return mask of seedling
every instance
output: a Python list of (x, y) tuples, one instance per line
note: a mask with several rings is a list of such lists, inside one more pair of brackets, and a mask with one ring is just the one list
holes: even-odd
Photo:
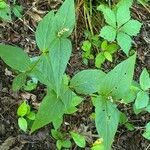
[(20, 48), (1, 44), (0, 47), (0, 56), (4, 61), (8, 65), (15, 70), (20, 71), (20, 74), (16, 76), (13, 82), (13, 90), (16, 91), (20, 89), (26, 82), (27, 77), (28, 75), (31, 79), (35, 78), (39, 81), (47, 86), (47, 94), (44, 98), (40, 105), (40, 107), (35, 120), (32, 126), (31, 133), (38, 129), (52, 122), (55, 129), (59, 128), (63, 121), (63, 115), (73, 113), (77, 110), (76, 106), (83, 100), (75, 94), (69, 87), (66, 83), (66, 78), (64, 77), (64, 73), (68, 62), (71, 55), (72, 48), (70, 40), (68, 38), (71, 34), (75, 24), (75, 14), (74, 1), (66, 0), (57, 12), (56, 14), (52, 11), (47, 14), (39, 24), (36, 31), (36, 41), (39, 48), (42, 54), (33, 60), (31, 60), (27, 54)]
[(150, 112), (149, 109), (149, 94), (148, 90), (150, 89), (150, 79), (148, 71), (145, 69), (144, 69), (141, 74), (140, 77), (140, 82), (138, 87), (137, 88), (137, 95), (134, 106), (134, 110), (136, 114), (141, 112), (141, 111), (145, 110), (149, 112)]
[(71, 79), (70, 84), (76, 91), (76, 92), (84, 94), (90, 94), (98, 92), (98, 95), (93, 95), (92, 98), (93, 104), (95, 107), (95, 120), (96, 126), (99, 136), (103, 138), (104, 144), (104, 150), (109, 150), (113, 141), (113, 139), (117, 130), (120, 118), (120, 112), (117, 108), (117, 107), (116, 103), (123, 99), (124, 102), (128, 102), (130, 98), (130, 100), (134, 100), (134, 96), (129, 96), (132, 95), (131, 88), (133, 78), (134, 68), (135, 61), (136, 55), (133, 55), (133, 56), (121, 63), (113, 69), (113, 70), (106, 74), (103, 72), (99, 70), (85, 70), (80, 72)]
[(71, 148), (72, 144), (70, 140), (69, 138), (68, 140), (68, 135), (69, 134), (65, 133), (64, 134), (59, 131), (57, 131), (53, 129), (51, 131), (52, 136), (57, 140), (56, 143), (56, 148), (57, 146), (58, 150), (61, 150), (63, 148)]
[(85, 137), (80, 134), (76, 132), (72, 132), (74, 131), (70, 132), (71, 136), (76, 144), (80, 147), (83, 148), (85, 148), (86, 144), (86, 142)]
[(105, 61), (106, 60), (110, 61), (111, 63), (113, 60), (112, 56), (116, 51), (117, 53), (118, 48), (119, 49), (118, 45), (114, 43), (108, 44), (108, 43), (106, 40), (102, 42), (101, 47), (101, 51), (96, 57), (95, 62), (95, 66), (98, 68), (102, 67), (101, 66)]
[(100, 34), (100, 36), (107, 40), (111, 42), (117, 40), (117, 42), (127, 56), (131, 47), (132, 40), (131, 38), (132, 36), (136, 36), (139, 32), (142, 25), (139, 21), (132, 19), (131, 20), (130, 8), (132, 5), (133, 0), (121, 0), (116, 7), (113, 8), (115, 9), (110, 9), (110, 8), (104, 5), (101, 5), (97, 8), (103, 13), (106, 23), (109, 24), (105, 26), (101, 29)]
[(35, 119), (35, 114), (32, 110), (31, 112), (31, 108), (27, 102), (25, 101), (21, 104), (20, 105), (17, 111), (17, 114), (19, 118), (18, 117), (18, 122), (19, 128), (25, 132), (27, 132), (27, 131), (30, 121), (34, 121)]

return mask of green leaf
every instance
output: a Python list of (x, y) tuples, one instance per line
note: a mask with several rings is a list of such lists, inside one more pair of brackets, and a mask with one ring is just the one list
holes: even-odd
[(104, 40), (101, 45), (102, 52), (103, 51), (105, 51), (106, 50), (108, 46), (108, 42), (105, 40)]
[(104, 78), (102, 82), (98, 84), (100, 85), (99, 91), (99, 94), (113, 97), (116, 100), (123, 99), (125, 98), (127, 93), (129, 93), (131, 86), (133, 78), (134, 70), (135, 61), (136, 57), (136, 54), (134, 54), (134, 55), (119, 64), (105, 76), (102, 78)]
[(32, 71), (31, 76), (33, 76), (37, 78), (38, 80), (44, 84), (45, 84), (50, 88), (54, 90), (57, 94), (58, 96), (60, 93), (60, 88), (63, 81), (64, 74), (66, 67), (71, 55), (72, 47), (71, 42), (67, 39), (57, 39), (51, 44), (49, 53), (44, 53), (41, 57), (39, 62), (36, 66)]
[(52, 136), (57, 140), (62, 139), (63, 139), (63, 137), (62, 133), (53, 129), (51, 131)]
[(150, 113), (150, 105), (148, 105), (145, 109), (146, 111)]
[(141, 91), (139, 93), (138, 91), (137, 97), (135, 101), (135, 105), (136, 109), (140, 109), (145, 108), (148, 104), (149, 100), (149, 96), (147, 92)]
[(63, 85), (62, 87), (60, 96), (58, 97), (54, 91), (53, 90), (49, 90), (47, 94), (41, 103), (40, 106), (38, 113), (36, 114), (36, 118), (34, 122), (32, 127), (31, 132), (33, 132), (38, 129), (52, 122), (55, 126), (55, 128), (58, 128), (61, 124), (63, 120), (63, 116), (67, 111), (69, 108), (73, 107), (72, 102), (73, 98), (75, 95), (69, 88)]
[(82, 46), (82, 50), (86, 52), (90, 52), (92, 44), (91, 46), (91, 43), (88, 41), (84, 41)]
[(109, 52), (111, 54), (115, 53), (115, 51), (116, 53), (119, 48), (119, 46), (117, 44), (113, 43), (111, 45), (110, 43), (107, 47), (107, 52)]
[(62, 147), (62, 143), (63, 144), (61, 140), (57, 140), (56, 144), (56, 148), (57, 146), (58, 150), (61, 150)]
[(27, 131), (27, 123), (26, 119), (25, 119), (22, 117), (21, 116), (18, 120), (18, 122), (19, 128), (25, 132)]
[(26, 81), (27, 75), (24, 73), (22, 73), (18, 75), (14, 78), (12, 85), (12, 87), (13, 91), (17, 91), (21, 89), (21, 87), (23, 87)]
[(29, 112), (29, 113), (26, 117), (31, 120), (35, 120), (35, 118), (36, 116), (34, 112)]
[(17, 115), (22, 117), (26, 115), (27, 114), (29, 109), (29, 106), (26, 102), (25, 100), (19, 107), (17, 111)]
[(9, 6), (7, 5), (8, 6), (2, 9), (0, 9), (0, 20), (3, 19), (1, 20), (7, 21), (11, 21), (11, 11)]
[(0, 1), (0, 9), (3, 9), (7, 7), (7, 5), (5, 1)]
[(118, 3), (117, 8), (117, 16), (116, 14), (117, 24), (118, 28), (122, 26), (124, 24), (129, 21), (131, 17), (129, 8), (131, 7), (133, 0), (122, 0), (120, 1), (122, 2)]
[(93, 103), (95, 107), (96, 118), (95, 119), (96, 124), (96, 128), (100, 137), (102, 137), (104, 141), (104, 150), (108, 150), (111, 149), (111, 145), (113, 142), (114, 137), (117, 130), (118, 125), (120, 116), (119, 114), (120, 114), (117, 108), (116, 109), (116, 105), (109, 101), (105, 98), (101, 96), (96, 97), (98, 98), (93, 98)]
[(121, 31), (126, 33), (127, 34), (131, 36), (136, 36), (139, 32), (141, 28), (142, 25), (139, 21), (135, 20), (130, 20), (120, 28)]
[(131, 47), (132, 40), (130, 36), (122, 32), (119, 32), (117, 36), (117, 41), (121, 48), (123, 50), (126, 55), (128, 55), (129, 51)]
[(51, 43), (55, 38), (56, 37), (54, 33), (55, 33), (54, 28), (53, 30), (54, 22), (54, 13), (55, 12), (51, 11), (42, 19), (38, 25), (37, 29), (36, 30), (35, 37), (36, 35), (36, 41), (38, 46), (41, 51), (48, 51)]
[(49, 53), (50, 64), (52, 68), (50, 69), (52, 69), (52, 73), (54, 80), (55, 90), (58, 96), (60, 93), (60, 89), (62, 82), (64, 73), (71, 55), (72, 47), (70, 40), (66, 39), (57, 39), (51, 46), (51, 51)]
[(58, 33), (57, 35), (61, 37), (66, 37), (70, 36), (74, 28), (75, 22), (75, 11), (74, 0), (65, 0), (63, 4), (58, 11), (55, 16), (55, 24), (56, 32)]
[(128, 120), (128, 119), (125, 113), (120, 112), (120, 116), (119, 123), (121, 124), (125, 124)]
[(91, 94), (97, 92), (99, 88), (99, 86), (101, 83), (101, 82), (105, 75), (105, 73), (99, 70), (85, 70), (83, 71), (82, 71), (78, 73), (71, 79), (70, 86), (71, 87), (74, 89), (75, 89), (76, 92), (82, 94)]
[(112, 62), (112, 55), (108, 52), (107, 51), (105, 52), (104, 53), (105, 58), (111, 62)]
[(148, 122), (146, 126), (146, 130), (143, 134), (143, 137), (149, 140), (150, 140), (150, 122), (149, 123)]
[(12, 68), (19, 71), (23, 72), (27, 70), (30, 64), (30, 60), (28, 56), (21, 48), (15, 47), (8, 45), (6, 45), (0, 44), (0, 56), (6, 64), (10, 66)]
[(134, 125), (130, 123), (126, 123), (125, 126), (129, 131), (133, 131), (135, 128), (135, 126)]
[(113, 27), (109, 26), (104, 26), (101, 30), (100, 32), (100, 36), (107, 40), (111, 42), (115, 40), (116, 36), (116, 31)]
[(101, 11), (102, 11), (103, 14), (106, 21), (106, 23), (107, 23), (111, 26), (115, 28), (116, 26), (116, 17), (114, 11), (113, 11), (108, 7), (104, 5), (100, 5), (97, 9)]
[(24, 85), (24, 90), (27, 91), (31, 91), (36, 89), (37, 85), (37, 83), (36, 83), (31, 80), (27, 81), (27, 83), (28, 84)]
[(37, 114), (31, 130), (31, 132), (33, 132), (38, 129), (46, 125), (55, 120), (57, 119), (55, 118), (59, 118), (62, 117), (62, 116), (64, 112), (64, 106), (60, 98), (57, 98), (57, 96), (54, 92), (50, 91), (49, 91), (46, 96), (42, 101), (40, 105), (40, 107)]
[(75, 94), (74, 94), (72, 99), (71, 102), (70, 106), (73, 106), (71, 107), (70, 108), (66, 110), (65, 114), (73, 114), (74, 113), (78, 110), (75, 106), (79, 105), (82, 101), (83, 99)]
[(63, 140), (62, 145), (64, 148), (70, 148), (71, 146), (72, 145), (70, 140)]
[(75, 132), (70, 132), (71, 135), (74, 141), (79, 147), (84, 148), (85, 148), (86, 144), (85, 137)]
[(101, 66), (105, 61), (105, 57), (103, 53), (100, 53), (96, 56), (95, 61), (95, 65), (97, 68), (101, 68)]
[(150, 130), (148, 131), (147, 131), (143, 133), (143, 137), (149, 140), (150, 140)]
[(143, 90), (148, 90), (150, 87), (150, 79), (148, 71), (145, 69), (144, 69), (141, 74), (140, 77), (140, 85)]
[(16, 17), (21, 18), (22, 16), (23, 9), (22, 6), (16, 5), (14, 5), (12, 9), (13, 12)]

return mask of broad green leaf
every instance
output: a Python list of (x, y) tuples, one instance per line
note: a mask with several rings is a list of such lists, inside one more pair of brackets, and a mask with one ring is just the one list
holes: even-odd
[(139, 89), (137, 89), (137, 87), (132, 86), (134, 85), (131, 85), (130, 90), (127, 92), (126, 93), (124, 97), (121, 102), (125, 104), (127, 104), (135, 101), (135, 100), (137, 96), (138, 91), (139, 93)]
[(141, 91), (137, 94), (137, 97), (135, 101), (135, 105), (136, 109), (141, 109), (147, 107), (149, 100), (149, 96), (147, 92)]
[(23, 72), (27, 70), (30, 64), (30, 60), (28, 56), (21, 48), (15, 47), (8, 45), (6, 45), (0, 44), (0, 56), (6, 64), (10, 66), (12, 68), (19, 71)]
[(78, 73), (71, 79), (70, 86), (71, 88), (75, 89), (76, 92), (82, 94), (91, 94), (97, 92), (99, 88), (99, 86), (102, 82), (103, 78), (105, 77), (105, 73), (99, 70), (86, 70), (82, 71)]
[(36, 35), (36, 41), (38, 46), (41, 51), (48, 51), (51, 43), (55, 38), (56, 37), (54, 33), (55, 33), (53, 26), (54, 26), (54, 12), (52, 11), (50, 11), (40, 22), (38, 25), (38, 28), (37, 26), (35, 37)]
[(35, 77), (41, 82), (44, 84), (45, 84), (50, 88), (55, 90), (58, 95), (60, 94), (60, 88), (62, 83), (65, 70), (68, 62), (71, 55), (72, 48), (71, 43), (68, 39), (66, 39), (60, 38), (62, 39), (57, 39), (51, 44), (49, 53), (43, 54), (41, 57), (39, 62), (36, 66), (32, 71), (31, 75)]
[(75, 95), (77, 94), (73, 94), (73, 97), (71, 101), (71, 104), (69, 104), (73, 107), (70, 107), (70, 108), (66, 110), (65, 114), (71, 114), (75, 113), (78, 109), (75, 107), (78, 105), (82, 102), (83, 99), (81, 97), (77, 96)]
[(21, 89), (24, 85), (26, 81), (27, 75), (24, 73), (22, 73), (18, 75), (14, 78), (12, 85), (12, 87), (13, 91), (17, 91)]
[(25, 132), (27, 131), (27, 123), (26, 119), (25, 119), (22, 117), (21, 116), (18, 120), (18, 122), (19, 128)]
[(33, 132), (38, 129), (48, 124), (54, 120), (56, 120), (56, 118), (58, 118), (62, 117), (62, 116), (64, 112), (64, 107), (63, 103), (59, 97), (58, 99), (56, 93), (52, 92), (54, 91), (49, 91), (46, 96), (42, 101), (40, 105), (40, 107), (37, 114), (31, 130), (31, 132)]
[(26, 91), (30, 91), (35, 90), (37, 86), (37, 81), (36, 83), (31, 80), (28, 80), (26, 85), (23, 86), (24, 90)]
[(55, 83), (54, 80), (52, 65), (51, 66), (50, 58), (48, 54), (49, 53), (45, 54), (44, 54), (40, 56), (40, 59), (35, 62), (36, 65), (35, 66), (32, 70), (32, 72), (30, 72), (30, 76), (33, 77), (37, 78), (40, 82), (48, 86), (48, 88), (55, 89), (53, 84)]
[(96, 56), (95, 61), (95, 65), (97, 68), (101, 68), (101, 66), (105, 61), (105, 57), (103, 53), (100, 53)]
[(25, 100), (19, 107), (17, 111), (17, 115), (22, 117), (26, 115), (27, 114), (29, 109), (29, 106), (26, 102)]
[(72, 100), (75, 95), (71, 90), (67, 87), (63, 85), (62, 87), (60, 96), (58, 97), (54, 91), (53, 90), (49, 90), (47, 94), (41, 103), (40, 106), (38, 113), (36, 114), (36, 118), (34, 122), (32, 127), (31, 132), (33, 132), (38, 129), (52, 122), (56, 128), (60, 127), (60, 126), (62, 122), (62, 118), (65, 113), (66, 113), (69, 108), (73, 107), (72, 102)]
[(111, 62), (112, 62), (112, 56), (109, 52), (105, 51), (107, 52), (104, 52), (104, 55), (107, 60)]
[(129, 21), (131, 17), (129, 8), (131, 7), (133, 0), (122, 0), (120, 1), (122, 2), (118, 3), (117, 8), (117, 15), (116, 13), (117, 24), (118, 28), (122, 26), (124, 24)]
[(65, 0), (63, 4), (58, 11), (55, 16), (55, 26), (58, 37), (66, 37), (70, 36), (74, 28), (75, 22), (75, 11), (74, 0)]
[(118, 99), (123, 99), (127, 96), (126, 95), (130, 90), (133, 78), (134, 70), (135, 61), (136, 57), (136, 54), (134, 54), (134, 55), (119, 64), (112, 70), (108, 73), (107, 74), (104, 78), (100, 85), (99, 92), (99, 94), (113, 97), (115, 100)]
[(71, 55), (72, 47), (70, 40), (66, 39), (57, 39), (50, 48), (52, 50), (49, 53), (50, 62), (54, 80), (55, 88), (57, 89), (55, 89), (58, 96), (60, 93), (60, 89), (62, 82), (63, 77), (66, 67)]
[(121, 48), (123, 50), (126, 55), (128, 55), (129, 51), (131, 47), (132, 40), (130, 36), (122, 32), (119, 32), (117, 36), (117, 41)]
[(75, 132), (70, 132), (71, 135), (74, 141), (79, 147), (84, 148), (85, 148), (86, 144), (85, 137)]
[(101, 30), (100, 32), (100, 36), (107, 40), (111, 42), (115, 40), (116, 36), (116, 31), (113, 27), (109, 26), (104, 26)]
[(101, 11), (102, 11), (103, 14), (106, 21), (106, 23), (107, 23), (111, 26), (115, 28), (116, 28), (116, 17), (114, 11), (112, 10), (108, 7), (104, 5), (100, 5), (97, 9)]
[(0, 9), (0, 20), (3, 19), (1, 20), (7, 21), (11, 21), (11, 11), (9, 6), (7, 5), (8, 6), (2, 9)]
[(141, 74), (140, 77), (140, 85), (143, 90), (148, 90), (150, 87), (150, 77), (148, 71), (145, 69), (144, 69)]
[(135, 20), (130, 20), (120, 28), (121, 31), (126, 33), (127, 34), (131, 36), (136, 36), (139, 32), (141, 28), (142, 25), (139, 21)]
[(120, 113), (116, 107), (116, 105), (109, 101), (105, 98), (101, 96), (96, 97), (98, 98), (93, 98), (93, 103), (95, 107), (96, 119), (95, 117), (96, 128), (98, 132), (99, 136), (103, 138), (104, 146), (104, 150), (109, 150), (111, 149), (111, 145), (113, 142), (114, 137), (117, 130), (118, 125), (120, 116)]

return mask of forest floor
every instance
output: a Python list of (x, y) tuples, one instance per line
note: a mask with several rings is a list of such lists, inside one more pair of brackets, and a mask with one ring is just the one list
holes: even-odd
[[(36, 90), (30, 93), (22, 91), (15, 93), (12, 90), (12, 81), (15, 75), (6, 65), (1, 59), (0, 61), (0, 146), (0, 150), (56, 150), (55, 141), (50, 134), (51, 125), (47, 126), (35, 133), (31, 135), (26, 134), (20, 130), (18, 126), (17, 119), (16, 111), (22, 99), (27, 99), (33, 107), (37, 107), (44, 95), (44, 87), (41, 85), (38, 86)], [(24, 14), (21, 20), (15, 18), (9, 23), (4, 22), (0, 23), (0, 43), (15, 45), (22, 47), (30, 56), (36, 56), (39, 52), (35, 43), (35, 38), (34, 33), (36, 29), (37, 24), (41, 19), (46, 12), (46, 11), (57, 8), (60, 4), (56, 2), (50, 5), (47, 1), (41, 2), (32, 2), (28, 0), (20, 0), (20, 4), (24, 7)], [(113, 146), (113, 150), (150, 150), (150, 143), (142, 137), (143, 128), (145, 124), (150, 118), (150, 114), (144, 114), (136, 116), (129, 105), (128, 107), (122, 106), (119, 108), (126, 113), (130, 122), (136, 127), (134, 131), (128, 131), (124, 126), (120, 126), (117, 132)], [(142, 6), (136, 5), (132, 9), (132, 16), (143, 23), (142, 29), (139, 35), (135, 39), (134, 37), (134, 42), (138, 55), (135, 73), (135, 79), (139, 78), (142, 68), (146, 67), (150, 71), (150, 15)], [(76, 28), (71, 38), (73, 43), (73, 51), (72, 56), (68, 65), (66, 72), (71, 76), (72, 76), (81, 70), (89, 68), (94, 68), (93, 61), (87, 65), (83, 64), (81, 47), (84, 40), (84, 32), (85, 28), (83, 16), (81, 12), (78, 12), (77, 23)], [(81, 104), (78, 112), (70, 116), (64, 116), (64, 125), (62, 126), (62, 130), (67, 132), (69, 128), (67, 124), (73, 128), (77, 128), (85, 131), (89, 134), (91, 134), (90, 140), (92, 141), (96, 139), (93, 135), (96, 131), (94, 124), (94, 122), (89, 119), (89, 117), (93, 110), (92, 106), (86, 97), (84, 104)], [(110, 63), (105, 63), (103, 69), (108, 70), (113, 67), (121, 60), (125, 59), (125, 56), (120, 53), (116, 54), (116, 62)], [(80, 149), (74, 146), (73, 150), (77, 150)], [(86, 150), (90, 149), (87, 146)]]

